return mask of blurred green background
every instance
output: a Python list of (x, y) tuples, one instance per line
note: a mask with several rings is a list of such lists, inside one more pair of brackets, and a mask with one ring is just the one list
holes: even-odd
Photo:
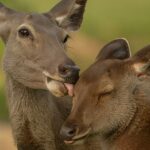
[[(72, 56), (82, 68), (86, 68), (93, 58), (90, 57), (95, 57), (95, 51), (93, 44), (102, 45), (111, 40), (116, 38), (123, 37), (127, 38), (129, 40), (131, 48), (133, 52), (150, 43), (150, 0), (123, 0), (125, 1), (115, 0), (111, 1), (107, 0), (88, 0), (88, 4), (87, 6), (83, 24), (80, 32), (76, 38), (76, 43), (83, 43), (79, 44), (83, 49), (84, 53), (77, 51)], [(58, 0), (44, 0), (40, 1), (34, 0), (1, 0), (1, 2), (8, 6), (17, 10), (26, 11), (37, 12), (41, 12), (48, 11)], [(8, 119), (8, 115), (4, 91), (4, 74), (2, 73), (2, 69), (0, 69), (0, 120), (7, 121)], [(0, 60), (2, 60), (2, 56), (4, 51), (4, 46), (2, 42), (0, 42)], [(84, 58), (80, 56), (73, 56), (80, 54), (84, 55)], [(87, 44), (88, 44), (88, 48), (86, 49)], [(90, 46), (90, 41), (91, 43), (91, 49)]]

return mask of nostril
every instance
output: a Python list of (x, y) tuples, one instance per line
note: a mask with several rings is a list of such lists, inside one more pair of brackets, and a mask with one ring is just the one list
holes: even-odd
[(64, 77), (67, 77), (78, 74), (80, 70), (79, 67), (75, 66), (67, 65), (61, 65), (58, 67), (59, 73), (60, 75)]
[(78, 67), (74, 65), (60, 65), (58, 68), (58, 73), (61, 78), (63, 78), (65, 83), (74, 84), (78, 81), (79, 77), (79, 71), (80, 71), (79, 67)]
[(65, 140), (69, 140), (73, 138), (75, 136), (76, 132), (77, 131), (75, 126), (70, 127), (72, 126), (68, 127), (70, 126), (63, 126), (60, 132), (61, 137)]
[(59, 73), (63, 75), (65, 75), (69, 73), (70, 71), (68, 67), (64, 66), (60, 66), (59, 69)]
[(72, 130), (71, 128), (69, 132), (68, 130), (68, 135), (73, 136), (75, 134), (76, 130), (74, 127)]

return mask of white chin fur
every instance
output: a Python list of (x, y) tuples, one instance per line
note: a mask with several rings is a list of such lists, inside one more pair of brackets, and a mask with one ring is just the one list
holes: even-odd
[(64, 84), (58, 81), (52, 80), (48, 82), (46, 82), (46, 85), (48, 89), (54, 96), (58, 97), (62, 97), (68, 94), (66, 93), (68, 92)]

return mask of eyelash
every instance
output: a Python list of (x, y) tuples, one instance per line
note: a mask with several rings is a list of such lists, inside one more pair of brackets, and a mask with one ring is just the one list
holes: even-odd
[(100, 100), (103, 96), (104, 98), (104, 94), (100, 94), (98, 97), (98, 100)]
[(106, 92), (108, 93), (99, 94), (98, 96), (98, 100), (99, 100), (103, 97), (108, 95), (112, 93), (110, 92)]

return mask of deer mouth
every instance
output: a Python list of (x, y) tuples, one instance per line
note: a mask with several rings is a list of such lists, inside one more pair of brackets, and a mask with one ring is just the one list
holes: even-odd
[(75, 145), (82, 144), (87, 136), (83, 136), (83, 137), (76, 139), (69, 140), (65, 140), (64, 143), (67, 145)]
[(81, 134), (77, 135), (71, 139), (69, 140), (64, 140), (64, 143), (68, 145), (75, 145), (82, 144), (89, 135), (91, 130), (91, 129), (90, 127), (87, 131)]
[(46, 77), (46, 85), (48, 89), (54, 96), (58, 97), (62, 97), (68, 95), (72, 97), (73, 96), (74, 84), (68, 83), (63, 82), (65, 81), (60, 80), (56, 80), (51, 78), (47, 76)]

